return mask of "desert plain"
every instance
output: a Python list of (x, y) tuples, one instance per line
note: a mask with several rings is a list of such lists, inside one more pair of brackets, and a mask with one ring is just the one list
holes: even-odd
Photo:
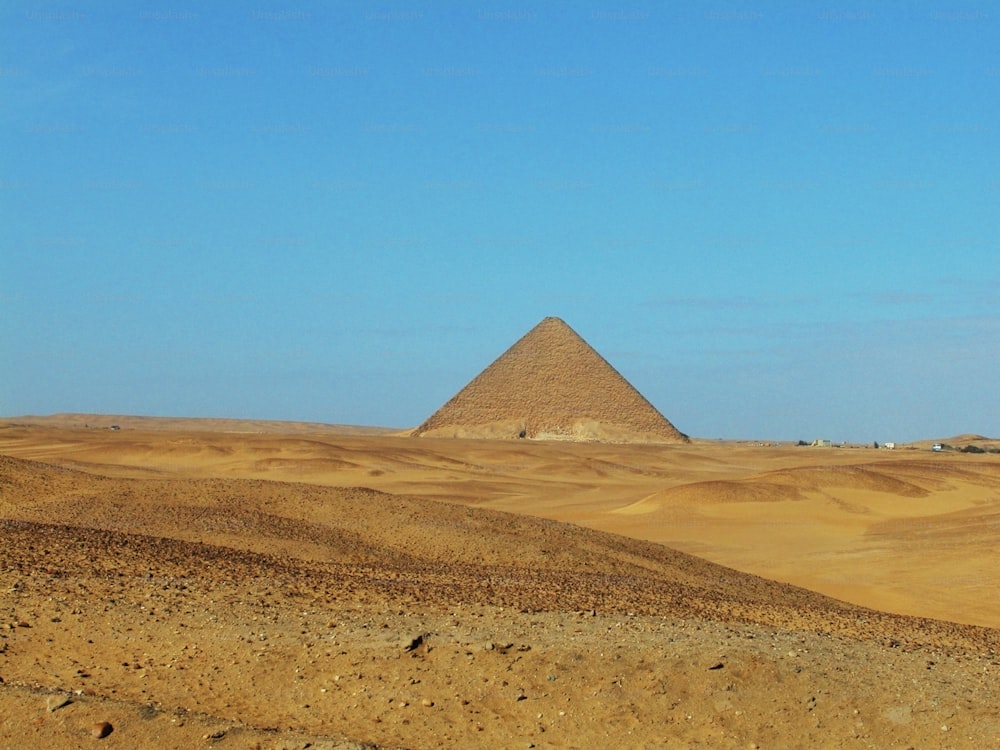
[(414, 437), (388, 430), (304, 424), (64, 415), (0, 420), (0, 747), (245, 748), (489, 748), (714, 747), (982, 748), (1000, 746), (1000, 454), (931, 451), (929, 442), (887, 450), (867, 446), (830, 448), (701, 440), (671, 445)]

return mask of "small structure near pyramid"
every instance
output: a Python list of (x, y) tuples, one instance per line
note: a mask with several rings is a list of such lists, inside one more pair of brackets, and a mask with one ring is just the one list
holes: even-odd
[(579, 335), (558, 317), (547, 317), (508, 349), (413, 432), (418, 436), (484, 438), (521, 438), (626, 443), (644, 442), (671, 443), (689, 442), (687, 436), (679, 431), (619, 373)]

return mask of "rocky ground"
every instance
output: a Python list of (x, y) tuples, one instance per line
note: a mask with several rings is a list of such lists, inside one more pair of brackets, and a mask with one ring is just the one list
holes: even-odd
[(997, 706), (1000, 631), (883, 613), (740, 572), (651, 543), (546, 520), (371, 490), (245, 479), (120, 477), (0, 456), (0, 747), (272, 748), (875, 747), (991, 747), (1000, 743)]

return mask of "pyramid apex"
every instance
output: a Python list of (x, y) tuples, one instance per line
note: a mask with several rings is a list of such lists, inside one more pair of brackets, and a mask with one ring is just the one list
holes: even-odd
[(533, 332), (539, 329), (562, 330), (571, 333), (575, 336), (579, 337), (575, 330), (562, 318), (555, 316), (547, 316), (540, 321), (529, 333)]

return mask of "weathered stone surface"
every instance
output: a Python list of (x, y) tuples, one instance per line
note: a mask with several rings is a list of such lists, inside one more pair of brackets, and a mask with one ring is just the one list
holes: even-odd
[(560, 318), (547, 317), (520, 339), (414, 431), (415, 435), (482, 438), (523, 438), (625, 443), (644, 442), (680, 443), (689, 441), (608, 362)]

